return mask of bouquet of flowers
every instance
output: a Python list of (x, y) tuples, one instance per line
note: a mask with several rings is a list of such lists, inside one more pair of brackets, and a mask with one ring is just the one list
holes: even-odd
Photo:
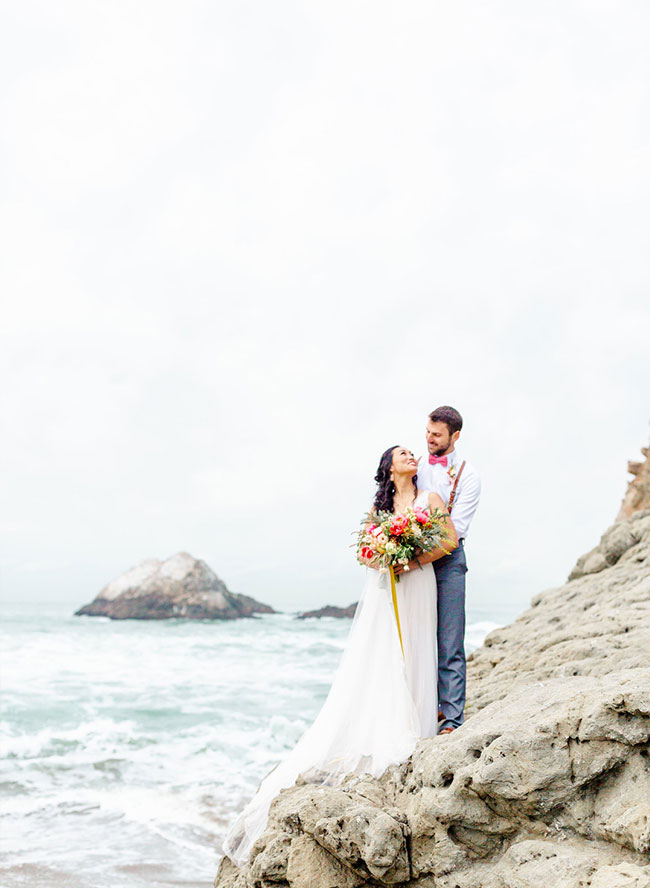
[(383, 570), (402, 564), (405, 570), (409, 570), (408, 563), (421, 553), (444, 547), (444, 543), (449, 539), (445, 526), (446, 515), (438, 509), (431, 511), (416, 506), (396, 515), (389, 512), (371, 512), (363, 520), (357, 543), (357, 558), (363, 564), (375, 563)]

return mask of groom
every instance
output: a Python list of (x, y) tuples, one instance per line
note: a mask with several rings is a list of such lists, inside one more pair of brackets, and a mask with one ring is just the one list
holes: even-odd
[(466, 668), (464, 645), (465, 623), (465, 576), (467, 569), (464, 548), (464, 540), (478, 505), (481, 488), (479, 476), (470, 464), (457, 454), (456, 447), (463, 423), (460, 413), (451, 406), (440, 406), (429, 415), (426, 433), (428, 457), (422, 457), (418, 463), (417, 481), (419, 489), (437, 492), (448, 506), (459, 540), (459, 546), (452, 553), (433, 562), (437, 583), (438, 605), (438, 673), (439, 733), (449, 733), (462, 724), (465, 702)]

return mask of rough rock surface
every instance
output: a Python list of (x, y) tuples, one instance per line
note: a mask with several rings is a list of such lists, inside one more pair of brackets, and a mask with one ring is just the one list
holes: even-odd
[(568, 584), (533, 597), (531, 608), (509, 626), (492, 632), (485, 640), (483, 647), (473, 652), (468, 659), (468, 714), (503, 698), (515, 688), (529, 686), (552, 678), (567, 679), (582, 675), (605, 676), (619, 670), (650, 667), (650, 510), (634, 514), (630, 521), (614, 524), (602, 537), (604, 568), (593, 574), (572, 570)]
[(267, 828), (254, 847), (248, 864), (240, 870), (224, 857), (214, 884), (220, 888), (354, 888), (365, 885), (429, 888), (650, 888), (650, 511), (641, 511), (605, 534), (599, 548), (604, 564), (595, 572), (582, 570), (565, 585), (536, 596), (530, 609), (508, 627), (494, 631), (468, 659), (468, 717), (464, 726), (452, 734), (421, 741), (408, 763), (391, 767), (380, 779), (352, 775), (337, 789), (304, 784), (282, 791), (272, 805)]
[(356, 602), (346, 607), (333, 606), (328, 605), (316, 610), (304, 612), (297, 615), (295, 619), (319, 618), (324, 617), (347, 618), (353, 618), (355, 614), (358, 602)]
[(636, 512), (650, 508), (650, 447), (640, 449), (645, 458), (644, 462), (628, 461), (628, 472), (634, 476), (629, 483), (616, 521), (624, 520), (630, 517)]
[(249, 597), (232, 593), (205, 562), (194, 558), (187, 553), (179, 553), (163, 561), (152, 559), (144, 562), (128, 571), (102, 589), (94, 600), (77, 611), (75, 615), (105, 616), (115, 619), (232, 619), (250, 616), (255, 613), (273, 613), (273, 609)]

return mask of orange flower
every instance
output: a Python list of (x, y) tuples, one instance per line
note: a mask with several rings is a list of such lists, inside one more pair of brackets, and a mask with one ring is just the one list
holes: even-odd
[(398, 515), (391, 521), (390, 530), (391, 535), (395, 536), (399, 536), (407, 530), (409, 526), (409, 521), (407, 517), (403, 515)]

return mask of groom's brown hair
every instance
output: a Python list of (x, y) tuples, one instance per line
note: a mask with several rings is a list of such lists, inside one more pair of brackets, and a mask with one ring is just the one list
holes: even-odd
[(441, 406), (433, 410), (429, 415), (430, 422), (442, 422), (446, 424), (450, 434), (461, 431), (463, 424), (463, 420), (461, 414), (454, 408), (450, 406)]

